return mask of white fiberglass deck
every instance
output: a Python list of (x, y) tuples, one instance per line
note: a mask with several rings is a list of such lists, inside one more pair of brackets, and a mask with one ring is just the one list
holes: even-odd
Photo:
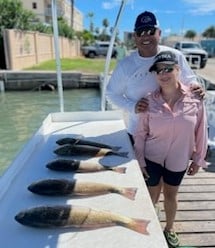
[[(133, 150), (127, 135), (122, 117), (120, 112), (110, 111), (106, 112), (92, 112), (62, 113), (50, 114), (43, 123), (41, 127), (32, 138), (12, 164), (6, 173), (0, 179), (0, 234), (0, 247), (9, 248), (19, 247), (22, 248), (28, 247), (35, 248), (66, 248), (70, 247), (79, 248), (138, 248), (142, 247), (147, 248), (163, 248), (167, 247), (159, 222), (157, 218), (136, 160), (134, 158)], [(124, 227), (118, 226), (87, 231), (83, 231), (72, 228), (62, 229), (45, 229), (33, 228), (21, 225), (14, 220), (14, 217), (18, 212), (27, 208), (42, 205), (56, 205), (58, 204), (72, 204), (110, 211), (131, 217), (149, 220), (148, 231), (150, 235), (144, 235), (133, 231)], [(122, 147), (120, 151), (129, 151), (129, 158), (124, 158), (116, 156), (108, 156), (101, 158), (92, 158), (91, 161), (98, 161), (105, 164), (122, 166), (127, 168), (126, 174), (121, 174), (109, 171), (81, 174), (76, 173), (51, 171), (45, 167), (45, 164), (59, 157), (52, 152), (57, 147), (56, 140), (65, 137), (76, 137), (79, 134), (88, 139), (113, 145)], [(109, 194), (105, 195), (81, 198), (63, 197), (52, 197), (36, 195), (27, 190), (28, 185), (35, 181), (49, 178), (73, 178), (90, 181), (106, 183), (127, 187), (136, 187), (138, 188), (135, 200), (133, 201), (117, 194)]]

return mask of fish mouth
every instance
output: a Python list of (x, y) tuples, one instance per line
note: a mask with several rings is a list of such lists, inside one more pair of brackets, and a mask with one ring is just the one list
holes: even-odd
[(30, 217), (30, 221), (29, 222), (29, 217), (27, 216), (25, 212), (21, 212), (17, 214), (14, 218), (17, 222), (23, 225), (27, 225), (34, 226), (30, 223), (33, 221)]
[(15, 220), (20, 223), (22, 223), (22, 221), (25, 215), (23, 212), (18, 213), (15, 217)]

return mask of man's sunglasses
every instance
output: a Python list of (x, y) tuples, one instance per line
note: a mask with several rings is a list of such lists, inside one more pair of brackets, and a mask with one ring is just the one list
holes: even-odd
[(174, 67), (170, 66), (166, 67), (165, 67), (158, 69), (158, 68), (154, 70), (157, 75), (164, 74), (165, 73), (169, 73), (173, 71), (174, 69)]
[(139, 37), (146, 35), (154, 35), (156, 31), (156, 28), (154, 27), (149, 27), (147, 28), (141, 29), (137, 31), (136, 30), (136, 35)]

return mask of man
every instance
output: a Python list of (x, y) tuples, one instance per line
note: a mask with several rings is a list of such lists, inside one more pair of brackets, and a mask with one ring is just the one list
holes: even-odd
[[(126, 123), (129, 136), (133, 142), (132, 136), (137, 127), (138, 113), (145, 111), (147, 107), (147, 103), (144, 98), (148, 93), (156, 89), (158, 86), (154, 75), (149, 72), (149, 68), (153, 63), (154, 58), (159, 51), (172, 50), (176, 55), (181, 71), (180, 79), (184, 84), (197, 85), (197, 80), (195, 75), (189, 66), (183, 54), (178, 50), (168, 47), (159, 45), (161, 34), (158, 21), (153, 13), (146, 11), (138, 16), (135, 22), (134, 31), (134, 38), (137, 49), (119, 62), (111, 77), (106, 90), (106, 96), (113, 104), (122, 109), (127, 113), (128, 119)], [(198, 86), (193, 87), (197, 90), (199, 95), (203, 93), (202, 89)]]

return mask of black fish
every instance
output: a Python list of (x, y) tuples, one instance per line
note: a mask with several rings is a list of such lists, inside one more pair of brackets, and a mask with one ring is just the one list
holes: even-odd
[(149, 234), (147, 228), (149, 221), (142, 219), (138, 219), (132, 218), (118, 214), (108, 211), (98, 210), (86, 207), (69, 205), (64, 205), (60, 206), (43, 206), (31, 208), (20, 212), (15, 216), (15, 220), (21, 224), (24, 225), (39, 228), (54, 228), (58, 227), (65, 228), (77, 228), (92, 229), (108, 227), (115, 226), (121, 226), (132, 230), (142, 234)]
[(58, 140), (55, 142), (59, 145), (71, 144), (72, 145), (87, 145), (101, 148), (105, 148), (110, 149), (116, 151), (118, 151), (121, 147), (116, 146), (112, 146), (102, 143), (100, 143), (88, 140), (75, 138), (63, 138)]
[(34, 193), (42, 195), (55, 196), (73, 195), (76, 196), (93, 196), (111, 193), (116, 193), (122, 195), (127, 198), (133, 200), (135, 199), (137, 188), (131, 187), (122, 187), (109, 184), (92, 182), (81, 181), (77, 180), (55, 179), (46, 179), (35, 182), (28, 186), (28, 190)]
[(63, 159), (57, 159), (57, 160), (50, 162), (46, 165), (46, 167), (52, 170), (61, 171), (69, 171), (81, 173), (93, 172), (97, 172), (102, 171), (109, 170), (120, 173), (124, 173), (126, 172), (126, 168), (124, 167), (120, 167), (114, 166), (116, 167), (101, 165), (100, 163), (84, 161), (75, 160)]
[(57, 155), (69, 156), (72, 155), (85, 155), (94, 157), (98, 157), (108, 155), (115, 155), (123, 157), (127, 157), (128, 153), (126, 152), (119, 152), (111, 150), (112, 149), (93, 147), (94, 146), (80, 145), (73, 145), (67, 144), (61, 146), (54, 151)]

